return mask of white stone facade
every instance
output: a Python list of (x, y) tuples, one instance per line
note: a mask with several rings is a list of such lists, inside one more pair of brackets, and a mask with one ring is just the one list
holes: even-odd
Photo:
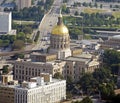
[(54, 80), (50, 83), (45, 83), (44, 85), (40, 86), (37, 85), (36, 87), (30, 88), (15, 87), (15, 103), (54, 103), (62, 101), (66, 99), (66, 81), (64, 80), (60, 80), (54, 79), (56, 80), (52, 79)]

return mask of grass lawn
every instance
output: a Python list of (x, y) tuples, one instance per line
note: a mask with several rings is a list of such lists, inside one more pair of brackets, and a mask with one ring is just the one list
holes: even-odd
[(108, 11), (106, 10), (97, 9), (89, 8), (85, 8), (84, 11), (86, 13), (92, 14), (93, 13), (100, 13)]
[[(85, 8), (84, 11), (86, 13), (92, 14), (93, 13), (100, 13), (107, 12), (107, 10), (97, 9), (89, 8)], [(120, 18), (120, 11), (113, 11), (112, 14), (115, 18)]]
[(22, 21), (18, 20), (13, 20), (14, 23), (19, 24), (28, 25), (36, 23), (33, 21), (24, 21), (20, 20)]
[(116, 17), (114, 18), (120, 18), (120, 11), (115, 11), (111, 13), (113, 14), (112, 15)]

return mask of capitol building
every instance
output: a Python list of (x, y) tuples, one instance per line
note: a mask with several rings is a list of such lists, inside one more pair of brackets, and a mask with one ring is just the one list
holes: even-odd
[[(62, 17), (61, 13), (58, 17), (58, 21), (56, 26), (54, 26), (51, 32), (50, 41), (50, 45), (47, 49), (47, 52), (42, 53), (40, 52), (35, 52), (31, 53), (29, 58), (27, 59), (19, 59), (13, 62), (13, 75), (1, 75), (0, 78), (2, 78), (1, 86), (0, 91), (0, 103), (29, 103), (58, 103), (64, 101), (66, 98), (66, 82), (67, 80), (71, 80), (71, 82), (75, 82), (79, 81), (82, 76), (86, 73), (91, 73), (95, 71), (95, 69), (98, 69), (100, 64), (99, 63), (99, 58), (96, 56), (87, 52), (83, 52), (83, 49), (78, 46), (72, 45), (74, 46), (71, 45), (69, 32), (68, 28), (64, 25), (62, 18)], [(63, 76), (64, 80), (60, 79), (57, 79), (53, 78), (56, 73), (60, 73)]]
[(80, 47), (76, 47), (70, 46), (70, 37), (68, 28), (65, 26), (62, 19), (63, 19), (62, 14), (59, 14), (58, 19), (56, 26), (54, 26), (51, 32), (50, 41), (50, 47), (48, 48), (48, 52), (46, 53), (35, 52), (31, 53), (30, 57), (31, 61), (18, 60), (14, 62), (14, 79), (17, 80), (21, 81), (21, 82), (25, 80), (28, 81), (32, 78), (40, 75), (40, 73), (48, 73), (52, 74), (53, 77), (55, 75), (53, 74), (59, 73), (63, 75), (64, 79), (72, 78), (70, 79), (74, 82), (79, 81), (83, 74), (88, 72), (90, 73), (94, 72), (95, 69), (99, 68), (99, 62), (97, 56), (95, 56), (83, 51)]

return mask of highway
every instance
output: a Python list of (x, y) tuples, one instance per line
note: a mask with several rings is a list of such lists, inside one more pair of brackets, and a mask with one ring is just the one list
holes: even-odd
[[(26, 44), (25, 50), (17, 51), (13, 52), (15, 51), (12, 52), (0, 53), (1, 56), (10, 55), (14, 55), (12, 54), (18, 53), (25, 52), (23, 53), (28, 52), (30, 52), (36, 50), (46, 49), (49, 45), (47, 45), (51, 42), (48, 40), (42, 40), (49, 35), (50, 36), (51, 31), (53, 27), (57, 24), (58, 17), (60, 10), (61, 5), (62, 7), (62, 0), (55, 0), (52, 7), (51, 8), (47, 14), (45, 14), (37, 30), (36, 30), (33, 32), (33, 36), (35, 32), (36, 33), (39, 29), (40, 33), (40, 36), (38, 41), (34, 46), (34, 44), (30, 46), (31, 45), (27, 46)], [(34, 36), (33, 37), (34, 39)]]
[(55, 0), (52, 7), (51, 8), (47, 14), (45, 14), (40, 24), (38, 30), (39, 28), (40, 33), (40, 37), (37, 43), (32, 49), (32, 50), (36, 50), (45, 49), (49, 46), (45, 45), (49, 43), (49, 40), (44, 40), (44, 38), (48, 36), (48, 33), (50, 35), (52, 29), (57, 23), (58, 16), (59, 14), (60, 8), (62, 5), (62, 0)]

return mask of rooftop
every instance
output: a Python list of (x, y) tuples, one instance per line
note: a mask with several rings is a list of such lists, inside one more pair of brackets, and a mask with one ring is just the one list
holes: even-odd
[(71, 61), (75, 61), (86, 62), (86, 63), (90, 61), (91, 59), (84, 58), (74, 57), (69, 57), (64, 60)]
[(12, 12), (0, 12), (0, 15), (8, 15)]
[(92, 55), (86, 52), (87, 53), (83, 53), (79, 55), (73, 56), (79, 58), (91, 59), (92, 57)]
[(120, 40), (120, 35), (116, 35), (112, 37), (112, 39), (116, 39)]
[(42, 53), (36, 52), (34, 52), (30, 55), (35, 55), (44, 56), (55, 55), (55, 54)]
[(120, 31), (101, 31), (98, 30), (95, 32), (100, 33), (113, 33), (120, 34)]
[[(17, 88), (24, 90), (29, 90), (42, 87), (43, 86), (47, 86), (52, 85), (58, 82), (62, 82), (61, 81), (65, 82), (67, 80), (64, 80), (52, 78), (52, 82), (45, 82), (41, 85), (37, 85), (39, 84), (36, 82), (30, 82), (24, 81), (23, 83), (27, 84), (28, 85), (24, 87), (23, 88), (21, 84), (13, 85), (0, 85), (2, 87), (16, 88), (19, 89)], [(34, 78), (37, 79), (37, 78), (38, 77)]]

